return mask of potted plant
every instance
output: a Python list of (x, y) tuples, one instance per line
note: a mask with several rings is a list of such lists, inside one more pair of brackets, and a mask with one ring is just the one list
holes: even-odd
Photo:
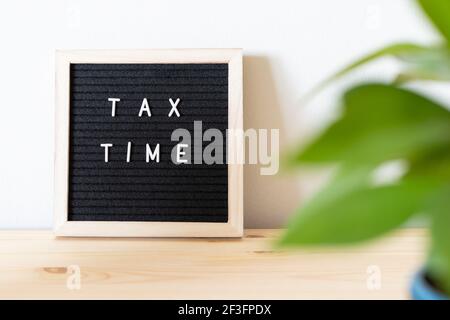
[[(388, 46), (355, 62), (324, 82), (318, 89), (363, 64), (384, 56), (392, 56), (402, 63), (402, 70), (391, 83), (366, 83), (351, 88), (343, 94), (340, 117), (333, 122), (306, 147), (292, 150), (287, 158), (289, 166), (309, 165), (334, 165), (335, 174), (324, 188), (300, 209), (290, 222), (287, 230), (280, 240), (281, 246), (296, 246), (348, 244), (368, 240), (400, 226), (413, 216), (424, 215), (430, 220), (431, 242), (426, 265), (416, 276), (412, 285), (412, 297), (419, 299), (446, 299), (450, 297), (450, 115), (449, 108), (412, 90), (406, 89), (404, 85), (413, 81), (437, 81), (450, 82), (450, 0), (418, 0), (418, 4), (433, 23), (442, 36), (442, 42), (429, 46), (406, 43)], [(380, 169), (394, 164), (401, 169), (396, 178), (385, 181), (376, 179)]]

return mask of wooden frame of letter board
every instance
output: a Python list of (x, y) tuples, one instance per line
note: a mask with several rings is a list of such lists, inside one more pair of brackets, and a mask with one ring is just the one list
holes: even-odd
[[(243, 85), (242, 72), (242, 49), (150, 49), (148, 50), (68, 50), (56, 51), (56, 68), (55, 159), (54, 209), (55, 217), (54, 231), (57, 236), (131, 237), (241, 237), (243, 233), (243, 164), (228, 163), (228, 222), (224, 223), (210, 222), (187, 222), (91, 221), (68, 221), (68, 212), (69, 168), (70, 78), (70, 64), (75, 63), (191, 63), (228, 63), (228, 129), (243, 130), (243, 120), (242, 89)], [(244, 151), (242, 139), (228, 139), (228, 154), (239, 154)]]

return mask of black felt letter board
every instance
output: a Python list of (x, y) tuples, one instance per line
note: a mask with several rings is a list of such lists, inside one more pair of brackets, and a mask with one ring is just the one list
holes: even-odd
[[(173, 129), (184, 128), (190, 131), (193, 139), (193, 121), (202, 120), (203, 131), (213, 127), (221, 130), (224, 136), (228, 120), (228, 64), (70, 64), (70, 109), (69, 188), (68, 221), (173, 221), (196, 222), (226, 222), (228, 218), (227, 191), (228, 168), (226, 164), (174, 164), (171, 160), (171, 151), (178, 141), (170, 141)], [(160, 143), (160, 162), (146, 162), (146, 143), (153, 145)], [(171, 107), (169, 98), (181, 100), (178, 106), (180, 117), (167, 117)], [(138, 115), (144, 97), (149, 101), (152, 117)], [(105, 149), (99, 146), (103, 143), (113, 143), (109, 151), (109, 162), (104, 161)], [(120, 98), (112, 118), (110, 97)], [(128, 141), (132, 141), (131, 162), (126, 162)]]

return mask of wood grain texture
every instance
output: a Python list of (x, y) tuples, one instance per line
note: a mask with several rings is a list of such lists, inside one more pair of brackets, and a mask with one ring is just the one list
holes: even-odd
[[(309, 251), (275, 251), (272, 244), (280, 230), (246, 230), (244, 239), (197, 239), (57, 238), (49, 231), (0, 231), (0, 299), (24, 298), (59, 299), (93, 298), (176, 299), (403, 299), (408, 297), (407, 290), (411, 274), (421, 265), (427, 234), (423, 229), (404, 229), (382, 240), (367, 245), (337, 250), (324, 249)], [(377, 265), (381, 271), (381, 290), (367, 290), (367, 267)], [(66, 285), (70, 265), (79, 265), (81, 272), (81, 289), (69, 290)]]

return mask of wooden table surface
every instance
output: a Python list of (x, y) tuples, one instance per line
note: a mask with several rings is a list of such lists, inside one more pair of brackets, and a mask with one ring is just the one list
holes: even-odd
[(246, 230), (244, 239), (165, 239), (55, 238), (50, 231), (0, 231), (0, 299), (19, 298), (62, 299), (85, 298), (181, 299), (401, 299), (408, 298), (408, 288), (410, 276), (422, 264), (427, 235), (422, 229), (403, 229), (381, 240), (366, 245), (336, 250), (325, 249), (306, 251), (275, 251), (272, 244), (280, 230)]

